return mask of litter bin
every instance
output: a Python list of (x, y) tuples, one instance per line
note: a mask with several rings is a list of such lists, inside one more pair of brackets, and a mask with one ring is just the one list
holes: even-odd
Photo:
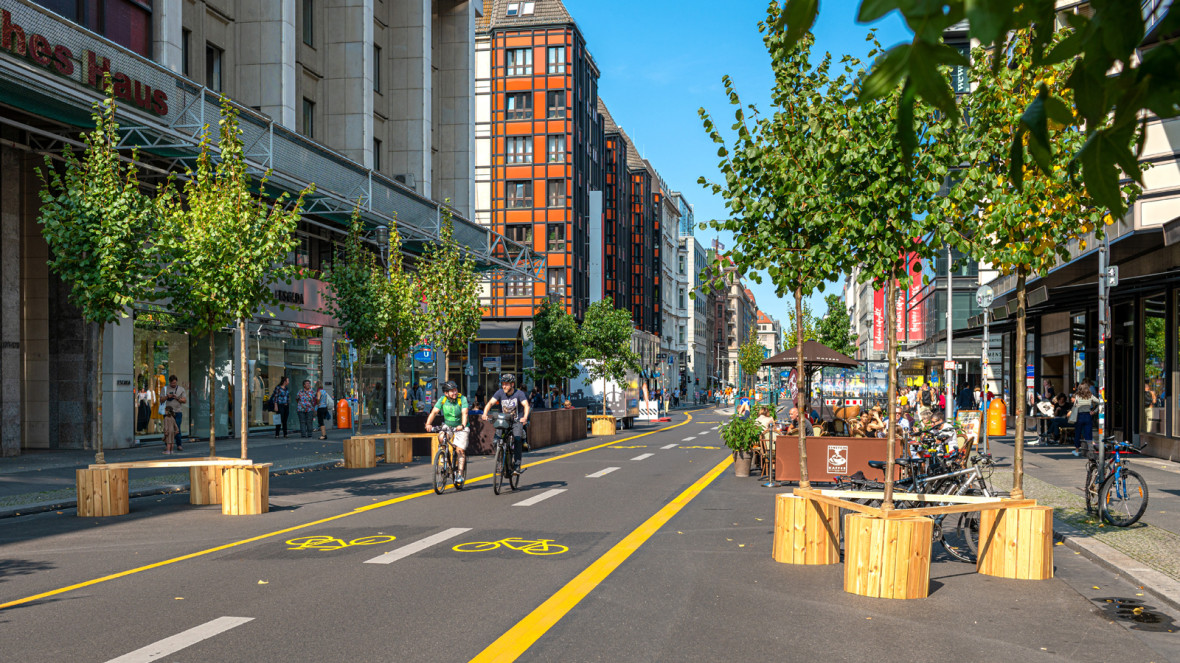
[(1006, 404), (1002, 399), (996, 398), (990, 403), (987, 415), (987, 432), (988, 436), (1003, 436), (1007, 434), (1007, 428), (1006, 421), (1007, 417)]

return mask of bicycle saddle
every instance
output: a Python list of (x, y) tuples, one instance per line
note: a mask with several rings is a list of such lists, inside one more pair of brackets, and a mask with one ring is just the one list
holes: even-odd
[[(920, 462), (918, 459), (911, 459), (899, 458), (894, 461), (896, 465), (902, 466), (907, 465), (916, 464)], [(876, 469), (885, 469), (886, 461), (876, 460), (871, 460), (867, 463), (869, 467)]]

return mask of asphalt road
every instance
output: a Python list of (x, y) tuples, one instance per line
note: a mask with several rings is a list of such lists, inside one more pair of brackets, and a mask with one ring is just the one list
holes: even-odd
[[(424, 661), (499, 660), (571, 661), (811, 659), (840, 661), (879, 658), (883, 646), (893, 659), (1136, 661), (1180, 660), (1180, 637), (1174, 616), (1147, 604), (1162, 620), (1158, 631), (1131, 630), (1124, 619), (1107, 617), (1104, 597), (1135, 598), (1136, 589), (1059, 546), (1055, 580), (1032, 583), (990, 579), (936, 554), (932, 595), (920, 601), (871, 600), (843, 593), (840, 566), (796, 568), (770, 560), (774, 490), (734, 476), (716, 432), (720, 415), (707, 411), (678, 416), (660, 431), (589, 440), (528, 455), (520, 492), (494, 496), (488, 480), (474, 481), (461, 493), (432, 494), (428, 466), (324, 471), (272, 478), (272, 513), (256, 517), (223, 517), (218, 507), (190, 507), (184, 494), (135, 499), (128, 517), (81, 521), (69, 511), (8, 519), (0, 527), (0, 659), (18, 661)], [(486, 476), (491, 461), (477, 459), (468, 477)]]

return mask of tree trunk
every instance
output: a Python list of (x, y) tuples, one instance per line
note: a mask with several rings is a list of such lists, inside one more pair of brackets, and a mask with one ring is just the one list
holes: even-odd
[(400, 433), (401, 384), (400, 379), (400, 356), (394, 352), (393, 357), (394, 369), (393, 384), (388, 387), (394, 389), (394, 424), (396, 433)]
[(1024, 433), (1027, 395), (1026, 377), (1018, 375), (1027, 367), (1027, 350), (1026, 309), (1027, 305), (1026, 274), (1023, 267), (1017, 267), (1016, 295), (1018, 304), (1015, 323), (1016, 327), (1016, 353), (1017, 375), (1013, 407), (1015, 411), (1015, 449), (1013, 463), (1013, 486), (1010, 497), (1017, 499), (1024, 499), (1023, 486)]
[(897, 387), (896, 342), (897, 338), (896, 319), (897, 279), (889, 278), (886, 290), (886, 347), (888, 372), (887, 377), (887, 419), (886, 423), (887, 443), (885, 474), (884, 499), (881, 509), (886, 510), (893, 509), (894, 450), (896, 442), (897, 403), (896, 398)]
[(800, 470), (800, 480), (799, 487), (804, 488), (810, 488), (807, 461), (805, 428), (802, 424), (806, 413), (803, 386), (805, 366), (802, 352), (803, 338), (803, 326), (799, 323), (802, 319), (803, 305), (801, 288), (796, 288), (795, 293), (796, 323), (796, 347), (797, 351), (796, 368), (796, 385), (797, 391), (796, 406), (799, 412), (798, 433), (798, 438)]
[[(358, 389), (358, 391), (355, 435), (360, 437), (363, 422), (366, 398), (363, 389)], [(364, 352), (361, 353), (362, 348), (358, 345), (358, 359), (360, 363), (360, 383), (363, 383), (363, 374), (364, 368), (369, 362), (369, 357), (371, 350), (371, 346), (367, 346), (363, 348)]]
[(215, 404), (216, 400), (215, 395), (216, 390), (215, 385), (215, 334), (210, 324), (209, 341), (208, 391), (209, 405), (209, 441), (210, 457), (215, 456)]
[(246, 325), (244, 320), (239, 320), (238, 325), (240, 342), (239, 343), (239, 373), (241, 377), (238, 388), (240, 401), (239, 414), (239, 421), (241, 452), (241, 459), (247, 459), (247, 408), (249, 397), (249, 383), (250, 377), (247, 370), (247, 355), (246, 346), (248, 339), (246, 332)]
[(97, 358), (97, 385), (96, 408), (97, 437), (95, 463), (100, 464), (105, 464), (105, 455), (103, 449), (103, 403), (104, 399), (103, 386), (103, 364), (105, 324), (99, 323)]

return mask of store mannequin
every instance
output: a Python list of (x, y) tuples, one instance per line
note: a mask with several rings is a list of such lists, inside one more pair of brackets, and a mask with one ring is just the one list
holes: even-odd
[(265, 423), (263, 419), (264, 414), (263, 409), (263, 403), (266, 390), (261, 368), (256, 367), (251, 383), (250, 391), (251, 401), (251, 426), (261, 426)]

